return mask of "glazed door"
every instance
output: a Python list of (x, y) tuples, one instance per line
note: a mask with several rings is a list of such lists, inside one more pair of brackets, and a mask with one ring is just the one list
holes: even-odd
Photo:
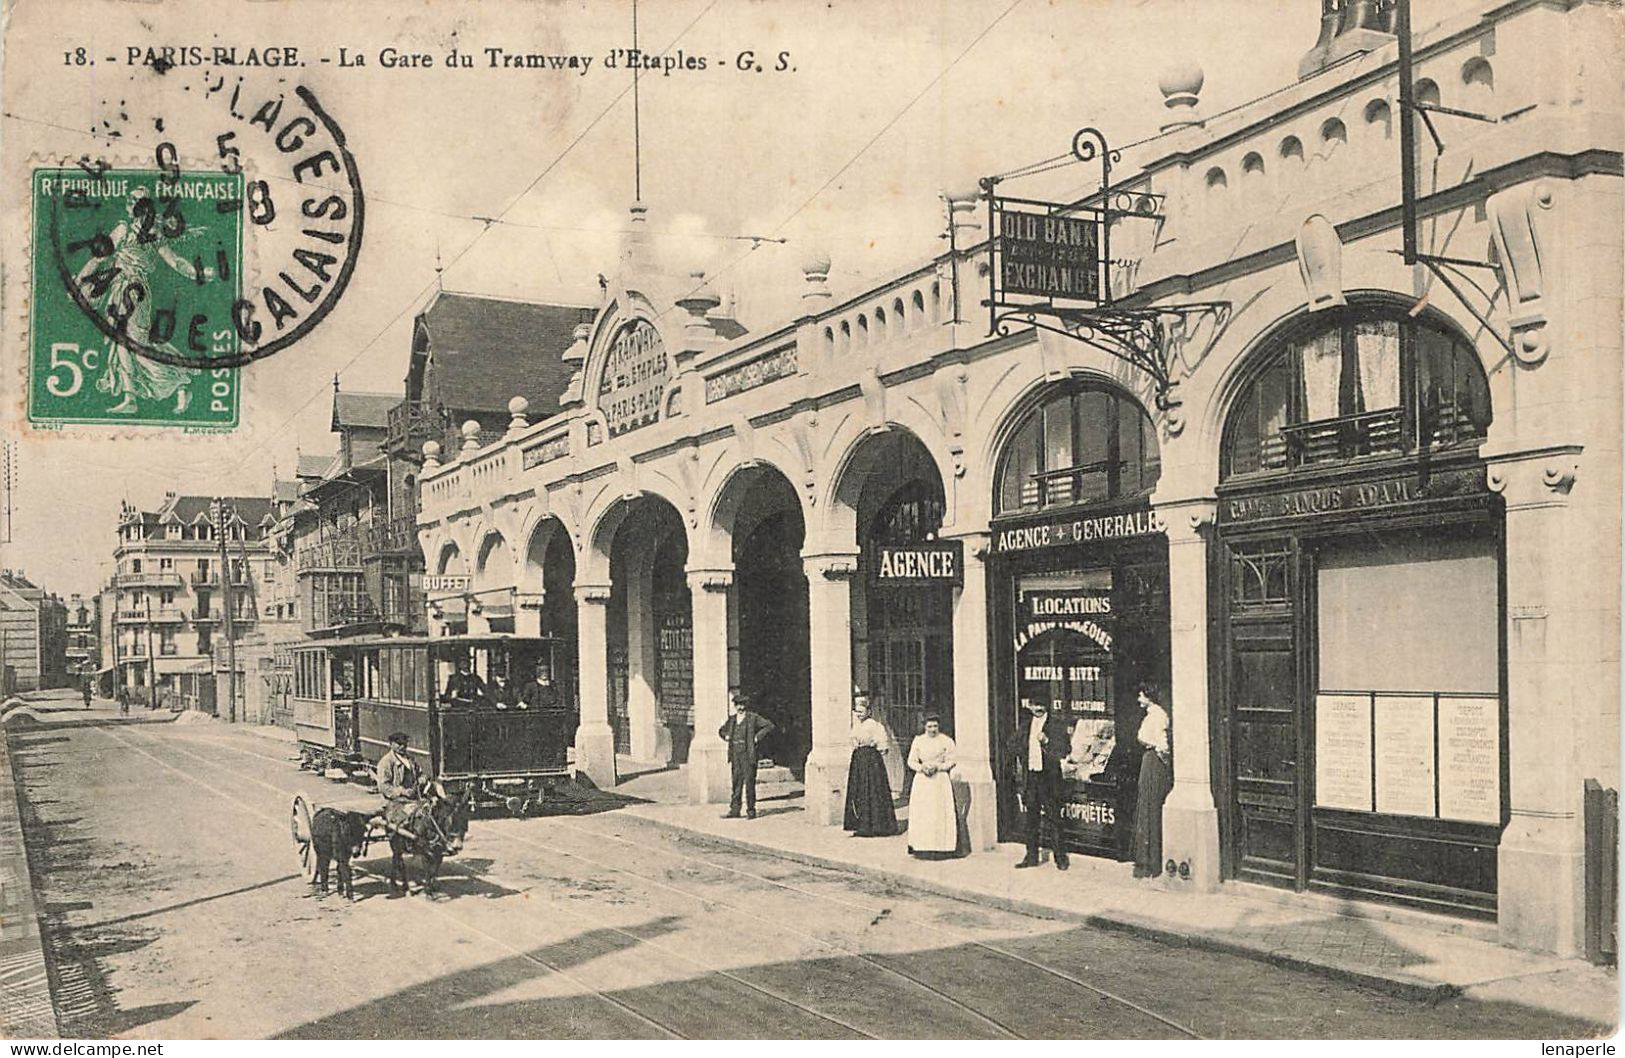
[(1225, 590), (1229, 601), (1224, 723), (1227, 728), (1234, 874), (1242, 879), (1299, 889), (1306, 883), (1305, 824), (1306, 727), (1299, 684), (1298, 641), (1301, 635), (1298, 578), (1294, 548), (1288, 540), (1230, 546)]

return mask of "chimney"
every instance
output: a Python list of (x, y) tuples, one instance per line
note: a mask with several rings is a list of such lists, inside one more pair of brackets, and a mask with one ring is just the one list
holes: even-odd
[(1322, 0), (1319, 36), (1315, 44), (1299, 63), (1299, 80), (1306, 79), (1353, 56), (1379, 49), (1394, 40), (1393, 27), (1397, 0)]

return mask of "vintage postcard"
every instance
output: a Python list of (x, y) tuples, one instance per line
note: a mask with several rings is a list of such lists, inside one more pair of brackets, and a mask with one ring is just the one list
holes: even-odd
[(8, 1040), (131, 1041), (131, 1055), (190, 1040), (929, 1040), (1540, 1040), (1541, 1054), (1610, 1054), (1616, 1029), (1625, 187), (1625, 10), (1597, 0), (0, 0), (0, 1032)]

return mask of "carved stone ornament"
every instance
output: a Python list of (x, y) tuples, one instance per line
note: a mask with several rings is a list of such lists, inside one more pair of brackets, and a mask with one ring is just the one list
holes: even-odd
[(807, 563), (826, 579), (835, 580), (852, 577), (858, 572), (858, 557), (856, 553), (818, 556), (807, 559)]
[(1333, 224), (1323, 215), (1317, 213), (1305, 218), (1296, 237), (1296, 248), (1300, 274), (1306, 290), (1308, 309), (1312, 312), (1347, 305), (1342, 283), (1342, 242)]
[(577, 603), (588, 603), (600, 605), (607, 605), (611, 599), (612, 587), (606, 584), (596, 584), (592, 585), (577, 585), (574, 590)]
[(732, 586), (734, 577), (733, 571), (729, 569), (704, 569), (689, 571), (689, 579), (690, 587), (706, 591), (717, 592), (725, 591)]
[(942, 425), (949, 442), (949, 450), (955, 477), (963, 477), (966, 472), (964, 453), (964, 430), (966, 414), (966, 402), (965, 389), (969, 373), (963, 365), (954, 365), (936, 372), (933, 377), (934, 388), (939, 405)]
[(1544, 239), (1540, 232), (1540, 215), (1554, 205), (1554, 192), (1549, 184), (1540, 181), (1532, 186), (1514, 187), (1490, 196), (1486, 202), (1496, 252), (1501, 264), (1508, 296), (1512, 351), (1517, 360), (1526, 366), (1538, 366), (1549, 354), (1546, 301), (1549, 285), (1542, 254)]

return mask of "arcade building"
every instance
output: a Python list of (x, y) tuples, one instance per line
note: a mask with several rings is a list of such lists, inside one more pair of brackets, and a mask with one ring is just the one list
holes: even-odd
[[(1198, 68), (1164, 75), (1165, 134), (1122, 154), (1094, 214), (1110, 250), (1085, 292), (1155, 339), (1138, 360), (1091, 336), (1092, 315), (992, 317), (989, 307), (1036, 277), (999, 220), (1015, 178), (946, 196), (956, 249), (850, 297), (831, 296), (827, 256), (807, 254), (798, 316), (745, 333), (699, 274), (672, 275), (654, 255), (637, 205), (618, 274), (564, 358), (577, 372), (557, 409), (515, 401), (503, 436), (471, 430), (457, 452), (426, 444), (419, 522), (434, 630), (566, 635), (577, 644), (581, 713), (576, 765), (602, 787), (616, 782), (616, 759), (681, 762), (694, 802), (727, 800), (722, 724), (730, 690), (746, 690), (779, 727), (765, 753), (803, 778), (806, 823), (840, 825), (853, 688), (865, 689), (904, 748), (931, 710), (957, 742), (966, 843), (974, 856), (1018, 835), (1019, 810), (1008, 752), (1025, 700), (1040, 699), (1075, 721), (1063, 822), (1077, 851), (1122, 860), (1133, 823), (1140, 681), (1165, 688), (1175, 781), (1163, 818), (1167, 888), (1258, 885), (1455, 916), (1520, 947), (1578, 953), (1586, 926), (1585, 781), (1618, 789), (1621, 382), (1621, 63), (1610, 5), (1579, 0), (1486, 0), (1469, 13), (1414, 31), (1411, 98), (1429, 108), (1410, 221), (1402, 207), (1400, 69), (1390, 4), (1326, 4), (1326, 28), (1291, 86), (1241, 109), (1205, 118)], [(1428, 262), (1404, 263), (1407, 222)]]

